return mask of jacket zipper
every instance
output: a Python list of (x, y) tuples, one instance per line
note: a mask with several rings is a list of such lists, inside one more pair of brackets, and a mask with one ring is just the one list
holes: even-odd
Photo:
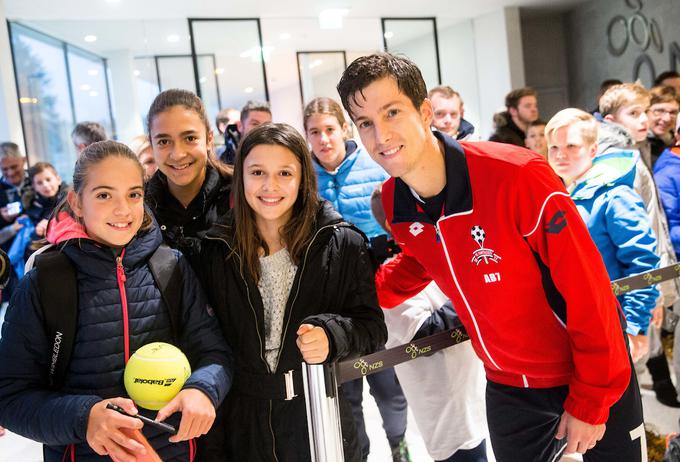
[(451, 275), (458, 291), (472, 320), (475, 330), (481, 346), (490, 362), (501, 372), (502, 369), (495, 361), (490, 354), (482, 337), (478, 323), (474, 314), (459, 284), (453, 268), (450, 255), (443, 234), (440, 229), (440, 222), (449, 217), (443, 216), (436, 221), (435, 226), (436, 232), (442, 244)]
[(125, 360), (126, 365), (130, 357), (129, 334), (128, 306), (125, 288), (126, 277), (122, 261), (125, 253), (125, 249), (123, 249), (118, 257), (116, 257), (116, 270), (118, 287), (121, 299), (123, 319), (124, 342)]

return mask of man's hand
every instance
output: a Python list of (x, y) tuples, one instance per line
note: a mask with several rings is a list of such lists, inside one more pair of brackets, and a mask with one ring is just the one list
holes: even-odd
[(136, 415), (137, 411), (132, 400), (121, 398), (116, 398), (99, 402), (92, 407), (88, 418), (86, 439), (88, 443), (96, 453), (103, 456), (108, 455), (121, 462), (136, 462), (137, 455), (144, 456), (147, 450), (138, 442), (125, 435), (120, 428), (141, 429), (144, 424), (138, 419), (123, 415), (118, 412), (105, 408), (109, 402), (123, 408), (128, 414)]
[(302, 324), (298, 329), (296, 333), (298, 336), (296, 343), (303, 357), (304, 361), (310, 364), (318, 364), (323, 362), (327, 359), (329, 352), (329, 341), (324, 329), (321, 327), (308, 324)]
[(5, 431), (4, 427), (0, 426), (0, 437), (4, 435), (6, 431)]
[(216, 414), (212, 401), (201, 391), (197, 389), (184, 389), (177, 394), (174, 399), (164, 406), (158, 413), (155, 420), (159, 422), (164, 420), (175, 412), (181, 412), (182, 416), (179, 429), (177, 434), (170, 437), (169, 441), (173, 443), (187, 440), (198, 437), (207, 433), (210, 429), (214, 421)]
[(588, 450), (593, 448), (596, 444), (604, 435), (606, 427), (605, 424), (592, 425), (582, 421), (574, 417), (565, 411), (561, 418), (555, 438), (561, 440), (567, 437), (567, 446), (564, 452), (565, 454), (574, 453), (584, 454)]
[(649, 337), (646, 335), (634, 335), (628, 334), (629, 344), (631, 353), (631, 357), (633, 362), (637, 362), (641, 358), (647, 354), (649, 350)]

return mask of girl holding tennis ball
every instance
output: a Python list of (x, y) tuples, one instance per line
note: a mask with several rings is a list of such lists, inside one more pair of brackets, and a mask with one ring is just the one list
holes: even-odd
[[(57, 209), (46, 236), (68, 259), (75, 269), (78, 295), (77, 322), (69, 364), (60, 387), (49, 387), (48, 378), (53, 350), (60, 346), (48, 339), (44, 325), (44, 313), (38, 287), (38, 273), (43, 267), (32, 269), (21, 281), (8, 308), (0, 345), (0, 422), (14, 433), (45, 443), (45, 462), (76, 461), (95, 462), (113, 459), (122, 462), (140, 461), (147, 451), (140, 443), (127, 435), (127, 430), (142, 428), (141, 421), (106, 408), (108, 404), (117, 405), (131, 415), (139, 413), (174, 425), (179, 432), (173, 437), (147, 424), (141, 431), (163, 461), (192, 461), (195, 451), (192, 439), (206, 433), (214, 420), (215, 412), (231, 385), (231, 353), (194, 275), (183, 256), (177, 251), (170, 251), (180, 275), (181, 291), (178, 329), (173, 331), (169, 308), (164, 303), (149, 266), (149, 260), (161, 244), (162, 236), (157, 224), (144, 208), (143, 171), (137, 157), (124, 145), (109, 140), (90, 145), (81, 155), (75, 165), (72, 191)], [(136, 407), (126, 396), (123, 380), (124, 368), (131, 354), (141, 347), (152, 342), (174, 343), (186, 354), (194, 371), (176, 396), (155, 415)]]
[[(235, 356), (234, 387), (220, 409), (220, 415), (206, 442), (205, 460), (284, 461), (309, 461), (310, 457), (304, 390), (302, 386), (301, 363), (324, 363), (371, 352), (386, 341), (386, 329), (375, 291), (373, 270), (363, 234), (341, 218), (328, 202), (319, 199), (311, 156), (304, 139), (293, 127), (283, 124), (264, 124), (254, 129), (242, 140), (236, 160), (233, 188), (234, 207), (222, 224), (214, 226), (201, 242), (200, 261), (195, 265)], [(339, 393), (345, 458), (350, 461), (361, 460), (351, 408)]]

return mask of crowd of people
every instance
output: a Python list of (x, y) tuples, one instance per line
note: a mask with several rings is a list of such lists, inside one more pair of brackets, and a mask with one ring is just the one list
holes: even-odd
[[(554, 461), (563, 453), (583, 453), (585, 461), (645, 461), (642, 407), (636, 373), (648, 367), (659, 402), (680, 408), (661, 338), (678, 330), (680, 287), (674, 279), (615, 296), (609, 281), (673, 264), (680, 249), (680, 74), (661, 73), (653, 88), (612, 80), (604, 81), (595, 111), (567, 107), (546, 121), (539, 118), (538, 92), (527, 87), (508, 92), (490, 141), (482, 141), (465, 117), (463, 96), (447, 85), (427, 89), (418, 66), (403, 57), (382, 53), (357, 58), (344, 72), (337, 86), (340, 102), (325, 96), (310, 101), (303, 110), (303, 134), (286, 123), (275, 123), (268, 102), (248, 101), (241, 110), (225, 109), (217, 115), (214, 134), (202, 100), (186, 89), (162, 91), (149, 107), (145, 133), (125, 144), (110, 140), (100, 124), (82, 121), (71, 134), (78, 156), (69, 185), (50, 163), (38, 162), (28, 167), (17, 143), (0, 144), (0, 243), (9, 256), (11, 274), (1, 296), (8, 305), (0, 342), (0, 426), (44, 444), (45, 461), (135, 461), (148, 450), (125, 431), (139, 429), (164, 461), (311, 461), (301, 363), (330, 363), (392, 347), (463, 325), (472, 341), (367, 377), (395, 462), (411, 461), (406, 439), (407, 407), (411, 408), (431, 458), (447, 462), (486, 462), (487, 438), (497, 461)], [(139, 408), (127, 397), (122, 376), (130, 356), (143, 345), (159, 341), (176, 344), (187, 355), (193, 371), (180, 393), (157, 413)], [(366, 461), (371, 448), (362, 413), (363, 378), (342, 384), (339, 399), (345, 461)], [(69, 361), (56, 381), (54, 369), (59, 347), (48, 335), (51, 311), (67, 310), (46, 297), (51, 280), (70, 278), (77, 294), (70, 343)], [(107, 408), (108, 403), (178, 427), (174, 437)], [(153, 267), (160, 257), (173, 270), (172, 288), (160, 283)]]

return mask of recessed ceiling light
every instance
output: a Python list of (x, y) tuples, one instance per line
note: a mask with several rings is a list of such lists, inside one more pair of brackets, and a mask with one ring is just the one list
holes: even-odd
[(206, 83), (207, 81), (207, 77), (201, 77), (199, 80), (200, 83)]
[(244, 92), (250, 94), (248, 93), (253, 93), (254, 89), (253, 87), (246, 87), (244, 90)]
[(93, 76), (97, 76), (99, 73), (100, 72), (96, 69), (90, 69), (87, 71), (88, 75)]
[(388, 31), (384, 33), (385, 40), (386, 39), (390, 39), (394, 37), (394, 33), (390, 31)]
[(88, 43), (94, 42), (97, 40), (97, 36), (93, 35), (87, 35), (83, 38), (85, 42), (90, 42)]
[(282, 40), (287, 40), (291, 38), (293, 36), (289, 33), (285, 32), (279, 35), (279, 39)]
[(309, 69), (312, 69), (319, 66), (323, 64), (323, 60), (319, 59), (316, 59), (309, 64)]
[(94, 97), (96, 97), (100, 94), (97, 91), (93, 90), (89, 92), (89, 96)]
[(216, 68), (214, 72), (215, 72), (215, 74), (219, 75), (224, 73), (224, 68)]
[(83, 91), (90, 91), (92, 87), (88, 84), (81, 84), (79, 88)]
[(139, 75), (142, 73), (138, 70), (134, 70), (133, 73), (135, 77), (141, 76)]
[(167, 36), (167, 41), (171, 43), (174, 43), (179, 41), (180, 40), (180, 36), (176, 34), (172, 34)]

